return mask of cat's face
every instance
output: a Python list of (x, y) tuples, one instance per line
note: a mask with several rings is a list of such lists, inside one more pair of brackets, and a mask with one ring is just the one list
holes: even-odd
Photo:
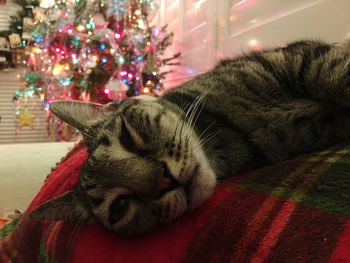
[(78, 186), (73, 190), (40, 206), (37, 210), (33, 212), (34, 217), (50, 220), (70, 220), (94, 218), (107, 227), (118, 232), (126, 234), (135, 234), (145, 232), (159, 223), (166, 223), (178, 217), (188, 209), (197, 207), (211, 196), (215, 185), (215, 176), (208, 162), (195, 132), (184, 119), (184, 114), (170, 109), (166, 103), (150, 97), (142, 97), (127, 100), (118, 105), (111, 105), (103, 106), (89, 103), (69, 102), (57, 102), (51, 107), (54, 113), (84, 134), (89, 148), (89, 157), (82, 170)]

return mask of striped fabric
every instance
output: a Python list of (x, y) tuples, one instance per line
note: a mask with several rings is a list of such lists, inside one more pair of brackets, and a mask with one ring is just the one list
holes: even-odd
[(6, 224), (10, 222), (10, 219), (6, 218), (0, 217), (0, 229), (2, 229)]
[[(25, 215), (17, 222), (13, 222), (0, 232), (0, 262), (169, 262), (299, 262), (350, 262), (350, 145), (341, 145), (322, 152), (304, 156), (262, 169), (245, 173), (238, 177), (228, 179), (220, 183), (212, 199), (203, 206), (171, 224), (158, 227), (150, 233), (133, 237), (119, 237), (98, 225), (93, 226), (68, 224), (62, 222), (44, 223), (29, 221)], [(75, 184), (79, 174), (79, 170), (87, 156), (84, 146), (80, 145), (54, 170), (30, 206), (31, 210), (47, 199), (65, 192)]]

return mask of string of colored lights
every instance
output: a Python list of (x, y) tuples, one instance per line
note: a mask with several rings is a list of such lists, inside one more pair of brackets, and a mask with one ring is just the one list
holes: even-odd
[[(39, 97), (47, 110), (52, 101), (69, 99), (86, 100), (103, 103), (145, 93), (159, 94), (163, 88), (162, 80), (167, 72), (161, 72), (163, 66), (168, 64), (175, 65), (179, 64), (176, 60), (180, 54), (176, 54), (169, 58), (164, 58), (164, 51), (172, 44), (173, 34), (168, 32), (166, 27), (160, 27), (151, 21), (158, 11), (158, 1), (152, 0), (57, 0), (47, 8), (36, 8), (34, 14), (34, 21), (35, 27), (32, 33), (33, 38), (26, 48), (27, 57), (23, 62), (26, 66), (27, 70), (23, 78), (25, 85), (14, 95), (14, 100), (19, 106), (26, 98)], [(17, 114), (21, 111), (18, 105)]]

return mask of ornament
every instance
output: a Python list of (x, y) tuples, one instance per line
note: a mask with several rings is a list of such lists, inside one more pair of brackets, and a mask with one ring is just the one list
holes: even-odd
[(29, 112), (29, 111), (26, 106), (23, 111), (16, 117), (20, 124), (19, 124), (18, 128), (21, 129), (24, 127), (31, 127), (32, 129), (36, 128), (34, 126), (34, 121), (38, 116), (37, 114), (33, 114)]
[(22, 39), (25, 40), (29, 40), (27, 41), (34, 40), (34, 38), (31, 33), (27, 32), (23, 32), (22, 35)]
[[(54, 23), (59, 20), (61, 16), (61, 12), (60, 9), (52, 8), (48, 10), (50, 10), (51, 11), (47, 14), (48, 18), (48, 21), (52, 23)], [(41, 14), (38, 14), (38, 18), (42, 13), (42, 11), (37, 11), (41, 13)], [(44, 13), (45, 15), (46, 17), (46, 13)]]
[(80, 1), (76, 1), (74, 7), (74, 24), (76, 25), (83, 22), (85, 20), (86, 22), (86, 18), (88, 18), (90, 14), (94, 12), (94, 1), (88, 0), (78, 0)]
[(128, 90), (128, 86), (123, 82), (113, 77), (112, 76), (106, 85), (106, 87), (110, 90), (114, 91), (118, 93), (126, 92)]
[(93, 30), (95, 27), (95, 25), (93, 21), (87, 21), (85, 24), (85, 28), (88, 30)]
[(26, 72), (25, 77), (24, 75), (24, 80), (27, 82), (34, 82), (37, 77), (38, 73), (34, 72)]
[(41, 23), (47, 20), (48, 19), (46, 13), (45, 14), (45, 9), (40, 7), (36, 7), (32, 12), (34, 17), (34, 23)]
[(8, 40), (4, 37), (0, 37), (0, 50), (5, 51), (9, 51), (10, 49), (10, 45)]
[(145, 83), (145, 87), (149, 88), (150, 90), (154, 88), (155, 84), (152, 80), (147, 80), (146, 85)]
[(55, 0), (41, 0), (40, 3), (40, 7), (45, 8), (49, 8), (53, 6), (54, 6), (55, 2)]
[(157, 67), (156, 58), (154, 55), (150, 54), (148, 54), (146, 59), (146, 63), (143, 69), (143, 72), (150, 73), (150, 74), (157, 71), (158, 65)]
[(97, 65), (97, 59), (96, 58), (98, 57), (94, 56), (93, 55), (92, 60), (88, 61), (87, 66), (88, 68), (92, 69), (96, 67)]
[(65, 66), (61, 64), (57, 63), (56, 63), (53, 68), (52, 73), (55, 76), (61, 75), (64, 71), (65, 70)]
[(25, 17), (24, 19), (23, 17), (23, 31), (25, 32), (29, 32), (33, 31), (34, 27), (34, 23), (33, 19), (29, 17)]
[(20, 35), (16, 33), (12, 33), (9, 37), (10, 44), (12, 49), (18, 48), (21, 47), (21, 39)]
[(127, 13), (128, 7), (128, 0), (106, 0), (107, 8), (107, 15), (108, 17), (111, 16), (115, 17), (116, 21), (120, 21), (125, 13)]
[(110, 22), (106, 21), (104, 15), (102, 13), (98, 13), (93, 17), (93, 21), (95, 25), (95, 29), (97, 30), (106, 29), (109, 23)]

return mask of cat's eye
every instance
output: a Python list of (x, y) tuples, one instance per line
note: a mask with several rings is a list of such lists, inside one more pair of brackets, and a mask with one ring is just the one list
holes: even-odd
[(142, 149), (138, 150), (138, 152), (139, 156), (143, 157), (147, 159), (148, 159), (152, 158), (153, 154), (153, 151), (148, 149)]
[(122, 218), (123, 218), (128, 210), (130, 202), (130, 197), (126, 195), (121, 195), (115, 199), (111, 204), (109, 209), (110, 215), (110, 222), (111, 224), (115, 224), (117, 222)]
[(137, 154), (142, 157), (148, 158), (152, 155), (154, 151), (144, 148), (144, 146), (137, 142), (128, 129), (124, 121), (123, 120), (121, 127), (120, 143), (127, 149)]
[(98, 140), (98, 144), (108, 146), (112, 145), (111, 144), (111, 143), (108, 137), (107, 136), (103, 136)]

